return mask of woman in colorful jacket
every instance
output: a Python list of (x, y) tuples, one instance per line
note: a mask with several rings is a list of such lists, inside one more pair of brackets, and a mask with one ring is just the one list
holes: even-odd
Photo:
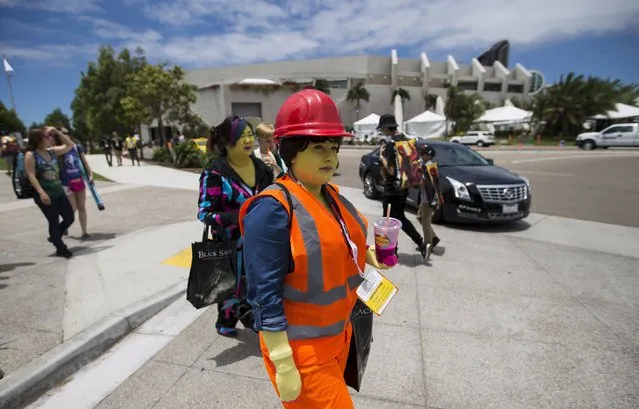
[(304, 90), (290, 96), (277, 114), (274, 136), (280, 139), (280, 153), (290, 172), (278, 181), (281, 185), (273, 185), (245, 203), (239, 213), (245, 247), (252, 249), (244, 254), (248, 288), (248, 300), (253, 310), (256, 328), (259, 332), (261, 348), (268, 374), (285, 408), (322, 409), (332, 408), (347, 409), (354, 407), (343, 376), (349, 351), (352, 330), (350, 316), (357, 299), (356, 290), (361, 283), (366, 262), (377, 268), (390, 268), (375, 261), (374, 246), (367, 249), (367, 220), (329, 183), (338, 165), (338, 153), (342, 138), (349, 135), (345, 130), (335, 104), (326, 94), (315, 90)]
[[(89, 183), (93, 183), (93, 176), (92, 171), (85, 157), (85, 151), (82, 145), (73, 138), (68, 135), (68, 131), (63, 127), (60, 132), (68, 136), (75, 142), (75, 146), (62, 157), (60, 178), (65, 190), (67, 196), (74, 212), (78, 213), (82, 234), (81, 239), (90, 239), (87, 227), (88, 226), (86, 205), (87, 193), (86, 185), (82, 171), (81, 166), (84, 166)], [(56, 139), (56, 144), (63, 144), (58, 136)], [(64, 232), (65, 236), (69, 232)]]
[[(238, 281), (235, 293), (229, 295), (226, 301), (218, 304), (218, 317), (215, 327), (220, 335), (233, 336), (237, 334), (235, 327), (240, 316), (249, 315), (250, 308), (244, 299), (246, 290), (242, 270), (242, 244), (239, 226), (239, 209), (246, 200), (273, 183), (273, 172), (261, 161), (253, 157), (254, 135), (249, 123), (237, 116), (229, 116), (220, 124), (211, 130), (208, 143), (209, 151), (220, 154), (201, 175), (198, 204), (198, 219), (204, 223), (210, 224), (218, 235), (225, 235), (230, 240), (236, 243), (238, 250), (237, 275)], [(243, 324), (252, 326), (252, 320), (243, 321)]]

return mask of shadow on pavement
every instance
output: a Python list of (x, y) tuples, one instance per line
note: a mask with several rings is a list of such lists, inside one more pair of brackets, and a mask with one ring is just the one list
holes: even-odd
[[(80, 245), (76, 246), (69, 246), (68, 248), (75, 256), (91, 254), (96, 253), (110, 248), (113, 246), (98, 246), (90, 247)], [(49, 257), (53, 258), (57, 257), (56, 256), (54, 251), (53, 253), (49, 254)]]
[[(399, 260), (398, 264), (409, 267), (415, 267), (418, 265), (416, 261), (416, 257), (415, 254), (398, 252), (397, 255)], [(419, 257), (421, 260), (421, 255)]]
[(82, 237), (76, 236), (69, 236), (69, 238), (83, 242), (99, 241), (104, 240), (109, 240), (114, 238), (117, 236), (116, 233), (103, 233), (97, 232), (99, 233), (91, 233), (89, 238), (85, 239), (80, 238)]
[[(35, 265), (35, 263), (31, 262), (17, 262), (19, 263), (14, 263), (0, 264), (0, 273), (2, 273), (7, 272), (19, 267), (23, 267)], [(7, 279), (5, 278), (0, 278), (1, 279)]]
[(448, 228), (467, 231), (475, 231), (485, 233), (508, 233), (519, 232), (528, 230), (532, 225), (525, 221), (518, 221), (516, 222), (500, 224), (466, 224), (468, 225), (460, 224), (444, 224), (443, 226)]
[(239, 343), (221, 352), (214, 357), (207, 358), (207, 360), (211, 360), (215, 362), (217, 367), (227, 366), (243, 360), (249, 357), (263, 357), (260, 348), (258, 335), (251, 330), (247, 329), (242, 330), (238, 329), (238, 336), (235, 338)]

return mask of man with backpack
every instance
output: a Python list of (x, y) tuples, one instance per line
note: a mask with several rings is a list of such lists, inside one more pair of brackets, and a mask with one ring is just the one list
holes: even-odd
[(422, 179), (422, 170), (418, 151), (413, 141), (409, 140), (403, 133), (398, 131), (398, 125), (393, 114), (385, 114), (380, 117), (377, 129), (390, 140), (383, 141), (380, 148), (381, 172), (384, 181), (383, 210), (385, 216), (390, 205), (390, 217), (396, 218), (402, 222), (402, 229), (414, 242), (425, 260), (427, 255), (427, 248), (422, 237), (411, 222), (406, 218), (405, 209), (409, 188), (420, 186)]

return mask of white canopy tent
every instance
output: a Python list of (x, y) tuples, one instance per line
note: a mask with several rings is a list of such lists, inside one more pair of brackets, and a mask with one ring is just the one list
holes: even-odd
[(276, 81), (268, 79), (254, 78), (246, 78), (238, 82), (238, 84), (247, 85), (274, 85), (278, 84)]
[(446, 125), (446, 118), (431, 111), (426, 111), (405, 122), (404, 127), (407, 133), (420, 137), (435, 137), (443, 135)]
[(639, 117), (639, 107), (637, 107), (620, 103), (616, 103), (616, 111), (609, 111), (605, 114), (601, 114), (593, 116), (592, 118), (597, 119), (617, 119), (628, 118)]
[(363, 136), (367, 134), (370, 136), (375, 135), (377, 126), (378, 125), (380, 116), (374, 113), (373, 113), (353, 123), (353, 127), (358, 136)]
[(530, 120), (532, 116), (532, 112), (521, 109), (511, 105), (506, 105), (506, 106), (494, 108), (486, 111), (480, 118), (474, 122), (506, 123), (521, 122)]

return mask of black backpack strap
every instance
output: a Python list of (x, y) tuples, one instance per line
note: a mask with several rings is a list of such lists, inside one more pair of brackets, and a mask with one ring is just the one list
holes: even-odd
[(286, 197), (289, 208), (289, 229), (290, 231), (292, 225), (293, 211), (293, 205), (291, 195), (289, 191), (282, 183), (278, 182), (274, 183), (283, 191)]

